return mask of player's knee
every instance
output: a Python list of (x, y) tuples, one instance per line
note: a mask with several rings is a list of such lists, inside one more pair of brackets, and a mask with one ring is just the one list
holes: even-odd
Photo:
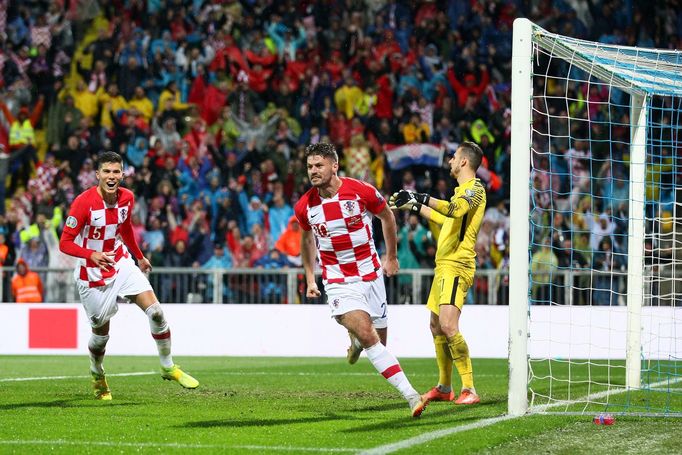
[(441, 329), (439, 321), (435, 320), (431, 320), (429, 325), (431, 332), (434, 336), (441, 335)]
[(163, 325), (165, 322), (165, 318), (163, 310), (159, 303), (155, 303), (146, 309), (145, 312), (150, 320), (151, 321), (159, 325)]
[(448, 321), (440, 321), (440, 330), (447, 338), (455, 336), (458, 331), (458, 325), (455, 323)]

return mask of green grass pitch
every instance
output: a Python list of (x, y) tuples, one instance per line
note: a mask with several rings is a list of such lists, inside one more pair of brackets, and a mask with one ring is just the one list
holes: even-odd
[[(351, 367), (341, 358), (178, 358), (179, 363), (202, 383), (197, 390), (183, 390), (179, 385), (160, 379), (156, 357), (108, 357), (105, 363), (113, 396), (112, 402), (98, 402), (91, 397), (87, 358), (83, 356), (0, 356), (0, 453), (34, 454), (115, 453), (398, 453), (443, 454), (497, 453), (512, 454), (543, 453), (571, 454), (580, 453), (680, 453), (679, 436), (682, 431), (682, 419), (666, 418), (618, 417), (614, 426), (595, 426), (591, 415), (537, 415), (513, 419), (504, 418), (507, 404), (507, 360), (473, 360), (477, 390), (482, 397), (482, 404), (465, 408), (448, 403), (431, 403), (420, 419), (411, 419), (407, 404), (364, 358)], [(405, 371), (418, 391), (425, 392), (438, 380), (434, 359), (400, 359)]]

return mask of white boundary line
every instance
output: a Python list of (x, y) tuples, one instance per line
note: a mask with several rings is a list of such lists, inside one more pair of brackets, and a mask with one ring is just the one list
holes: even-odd
[[(375, 376), (377, 371), (357, 372), (320, 373), (309, 372), (278, 372), (256, 371), (250, 372), (243, 371), (239, 372), (224, 372), (219, 374), (225, 376)], [(92, 377), (87, 375), (78, 375), (68, 376), (51, 376), (31, 377), (9, 378), (0, 378), (0, 383), (5, 382), (19, 382), (48, 380), (83, 379)], [(112, 374), (107, 373), (107, 377), (115, 377), (138, 376), (161, 374), (160, 372), (152, 371), (147, 372), (112, 373)], [(418, 374), (411, 374), (410, 377), (429, 376), (434, 376), (431, 374)], [(481, 374), (476, 377), (491, 377), (496, 375), (491, 375)]]
[[(0, 382), (23, 382), (30, 381), (51, 380), (74, 379), (82, 379), (91, 378), (91, 375), (75, 375), (73, 376), (52, 376), (34, 377), (12, 378), (1, 378)], [(146, 372), (139, 372), (119, 373), (107, 374), (107, 377), (128, 376), (143, 376), (147, 375), (160, 374), (159, 372), (151, 371)]]
[(67, 446), (87, 446), (110, 447), (134, 447), (157, 448), (186, 449), (220, 449), (224, 450), (235, 449), (240, 449), (260, 451), (284, 451), (307, 452), (356, 452), (360, 449), (354, 448), (334, 448), (279, 446), (243, 445), (199, 444), (140, 442), (123, 442), (89, 441), (51, 440), (0, 440), (0, 446), (5, 445), (44, 445)]
[[(360, 455), (379, 455), (388, 454), (399, 450), (408, 449), (427, 442), (461, 432), (485, 427), (496, 424), (503, 421), (519, 418), (524, 416), (519, 416), (501, 415), (503, 416), (494, 417), (481, 420), (468, 424), (437, 430), (393, 443), (387, 444), (359, 452)], [(548, 409), (572, 404), (622, 393), (629, 389), (624, 388), (618, 388), (588, 395), (580, 400), (556, 402), (536, 407), (532, 412), (525, 415), (541, 414)], [(682, 377), (673, 381), (663, 381), (651, 384), (649, 388), (655, 388), (664, 385), (682, 382)]]
[(505, 415), (477, 421), (469, 424), (433, 431), (416, 436), (411, 438), (377, 447), (359, 452), (359, 455), (371, 455), (388, 454), (399, 450), (408, 449), (427, 442), (471, 429), (475, 429), (493, 425), (499, 422), (517, 418), (519, 418), (514, 416)]

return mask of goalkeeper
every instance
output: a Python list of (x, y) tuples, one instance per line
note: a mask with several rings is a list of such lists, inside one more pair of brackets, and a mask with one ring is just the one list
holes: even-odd
[(459, 330), (459, 319), (468, 289), (472, 285), (475, 269), (475, 256), (474, 247), (486, 206), (486, 195), (484, 187), (476, 177), (476, 171), (481, 163), (483, 154), (479, 146), (471, 142), (463, 142), (449, 160), (450, 172), (459, 184), (450, 201), (439, 200), (424, 194), (402, 190), (389, 197), (389, 206), (417, 213), (440, 227), (437, 246), (435, 274), (426, 307), (431, 311), (430, 328), (433, 335), (437, 362), (439, 370), (439, 384), (423, 396), (427, 401), (451, 401), (455, 398), (452, 386), (452, 369), (454, 364), (461, 378), (462, 388), (455, 404), (473, 404), (481, 402), (474, 388), (472, 365), (467, 344)]

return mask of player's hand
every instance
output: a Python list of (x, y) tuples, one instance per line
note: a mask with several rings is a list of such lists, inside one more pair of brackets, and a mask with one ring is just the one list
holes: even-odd
[(142, 257), (142, 258), (138, 260), (138, 265), (141, 270), (143, 273), (147, 273), (151, 272), (152, 268), (150, 261), (145, 257)]
[(411, 207), (406, 207), (408, 204), (415, 203), (416, 199), (413, 197), (413, 193), (409, 191), (403, 190), (394, 193), (389, 197), (388, 202), (389, 206), (393, 208), (397, 208), (407, 210)]
[(388, 201), (389, 207), (393, 208), (397, 208), (401, 210), (410, 210), (417, 211), (420, 207), (418, 202), (415, 198), (413, 193), (409, 191), (404, 190), (400, 190), (390, 196)]
[(311, 298), (317, 298), (321, 296), (321, 293), (318, 288), (317, 284), (313, 282), (314, 283), (308, 283), (307, 287), (306, 296), (306, 297)]
[(90, 257), (90, 260), (96, 264), (100, 268), (104, 271), (109, 271), (111, 267), (115, 264), (115, 259), (113, 251), (108, 253), (102, 252), (93, 252)]
[(397, 274), (400, 268), (399, 263), (397, 257), (392, 258), (387, 258), (384, 262), (383, 267), (384, 273), (388, 278)]
[(428, 205), (428, 203), (430, 199), (430, 195), (426, 193), (412, 193), (412, 195), (417, 202), (423, 205)]

